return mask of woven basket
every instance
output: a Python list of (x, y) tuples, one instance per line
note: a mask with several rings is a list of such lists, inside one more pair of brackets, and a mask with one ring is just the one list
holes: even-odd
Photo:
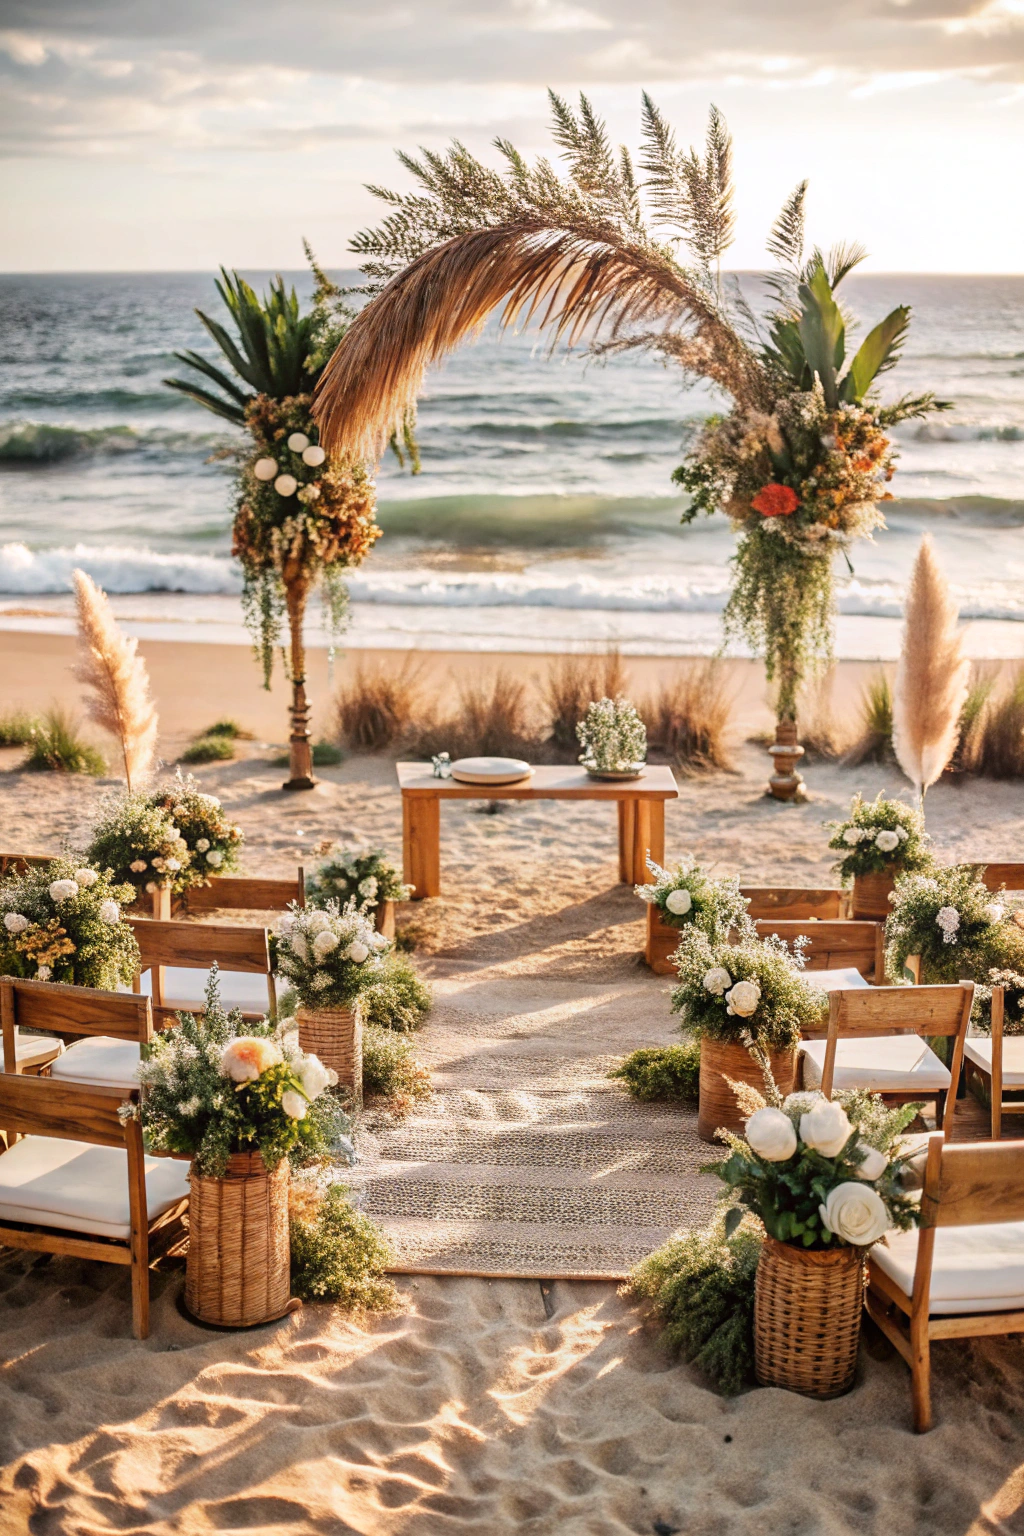
[[(725, 1078), (746, 1083), (763, 1093), (764, 1081), (760, 1067), (742, 1044), (703, 1037), (701, 1041), (699, 1090), (698, 1135), (706, 1141), (714, 1141), (716, 1132), (720, 1127), (742, 1135), (745, 1118), (740, 1111), (733, 1091)], [(792, 1092), (795, 1084), (796, 1050), (770, 1052), (771, 1071), (782, 1095)]]
[(315, 1053), (323, 1063), (337, 1072), (339, 1084), (351, 1090), (358, 1106), (362, 1101), (362, 1027), (358, 1003), (349, 1007), (313, 1010), (300, 1007), (296, 1009), (295, 1017), (299, 1033), (299, 1043), (302, 1051)]
[(394, 899), (387, 899), (378, 902), (374, 912), (374, 922), (375, 930), (390, 940), (394, 940), (396, 932), (395, 905)]
[(888, 898), (894, 887), (894, 876), (886, 874), (868, 874), (854, 876), (852, 899), (852, 919), (857, 920), (884, 921), (891, 915), (892, 907)]
[(290, 1295), (290, 1249), (288, 1205), (289, 1165), (286, 1157), (269, 1173), (260, 1153), (232, 1154), (223, 1177), (203, 1177), (192, 1171), (190, 1182), (189, 1239), (186, 1267), (185, 1302), (189, 1312), (202, 1321), (228, 1327), (247, 1327), (279, 1318), (295, 1308)]
[(839, 1396), (852, 1386), (856, 1369), (863, 1300), (864, 1272), (862, 1249), (846, 1246), (824, 1251), (808, 1251), (765, 1237), (756, 1274), (754, 1317), (755, 1371), (760, 1385), (781, 1387), (820, 1399)]

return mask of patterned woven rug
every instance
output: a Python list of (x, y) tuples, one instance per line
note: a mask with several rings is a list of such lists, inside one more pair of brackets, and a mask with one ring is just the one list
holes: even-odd
[(674, 1042), (665, 984), (645, 973), (602, 985), (510, 974), (498, 967), (437, 979), (431, 1021), (416, 1041), (416, 1052), (433, 1072), (434, 1098), (397, 1125), (368, 1116), (359, 1138), (361, 1162), (350, 1177), (364, 1211), (383, 1226), (396, 1253), (395, 1272), (537, 1278), (624, 1278), (631, 1267), (677, 1229), (705, 1222), (714, 1208), (717, 1181), (698, 1171), (715, 1153), (696, 1135), (696, 1113), (660, 1105), (637, 1105), (605, 1075), (617, 1059), (638, 1046)]

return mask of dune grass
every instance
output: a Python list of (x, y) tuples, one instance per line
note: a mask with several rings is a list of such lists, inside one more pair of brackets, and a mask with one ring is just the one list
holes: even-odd
[(38, 718), (21, 709), (15, 708), (0, 714), (0, 748), (20, 747), (28, 745), (40, 724)]
[(197, 738), (181, 753), (180, 761), (187, 764), (204, 764), (219, 761), (232, 761), (236, 755), (234, 738), (223, 734), (209, 734)]
[(625, 672), (619, 652), (613, 649), (605, 657), (583, 656), (566, 656), (558, 658), (551, 663), (546, 679), (541, 683), (541, 700), (549, 719), (548, 744), (562, 761), (576, 762), (581, 750), (576, 731), (577, 723), (584, 718), (589, 704), (604, 697), (615, 698), (625, 692)]
[(423, 667), (407, 660), (399, 669), (381, 663), (373, 667), (360, 663), (337, 695), (336, 712), (338, 733), (342, 743), (354, 752), (380, 752), (399, 745), (413, 726), (424, 707)]
[(972, 683), (962, 718), (962, 765), (966, 771), (997, 779), (1024, 778), (1024, 664), (1016, 664), (1002, 686), (991, 669), (985, 669)]
[(37, 724), (29, 740), (29, 750), (25, 765), (28, 771), (49, 771), (100, 777), (106, 772), (107, 764), (101, 753), (81, 737), (77, 720), (62, 707), (53, 705)]
[(696, 1104), (699, 1090), (700, 1042), (686, 1041), (682, 1044), (661, 1048), (641, 1048), (634, 1051), (608, 1073), (609, 1078), (620, 1080), (629, 1094), (641, 1103), (663, 1100)]
[(869, 763), (892, 765), (895, 761), (892, 744), (893, 718), (892, 687), (887, 673), (880, 671), (867, 683), (862, 693), (859, 708), (859, 730), (856, 738), (843, 757), (845, 766), (859, 766)]
[(725, 669), (718, 660), (712, 659), (681, 668), (662, 682), (657, 691), (644, 702), (640, 710), (647, 728), (649, 749), (667, 758), (674, 768), (687, 775), (732, 769), (733, 761), (729, 746), (729, 731), (736, 695), (727, 685)]
[(452, 758), (480, 755), (515, 757), (536, 760), (542, 756), (542, 735), (537, 725), (527, 682), (513, 677), (503, 669), (478, 681), (463, 682), (459, 688), (457, 707), (449, 713), (425, 719), (411, 726), (405, 738), (406, 750), (415, 758), (425, 758), (447, 751)]

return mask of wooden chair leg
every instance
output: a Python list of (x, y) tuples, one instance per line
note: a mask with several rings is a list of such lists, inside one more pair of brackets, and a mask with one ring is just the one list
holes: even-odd
[(917, 1433), (927, 1432), (932, 1426), (932, 1412), (930, 1390), (930, 1345), (927, 1316), (923, 1320), (913, 1315), (911, 1322), (911, 1349), (912, 1401), (914, 1428)]

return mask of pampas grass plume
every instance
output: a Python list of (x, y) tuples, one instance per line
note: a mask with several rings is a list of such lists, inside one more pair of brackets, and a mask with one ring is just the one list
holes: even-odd
[(143, 659), (137, 655), (137, 640), (125, 638), (117, 625), (106, 594), (80, 569), (73, 572), (76, 600), (80, 654), (74, 676), (92, 691), (86, 702), (87, 717), (118, 739), (122, 753), (127, 786), (130, 792), (152, 769), (159, 722), (150, 696), (148, 675)]
[(958, 611), (937, 561), (930, 536), (923, 536), (907, 594), (902, 648), (897, 671), (893, 701), (893, 746), (900, 765), (923, 799), (927, 788), (939, 778), (957, 746), (959, 718), (968, 691), (970, 664), (962, 652), (962, 639), (958, 627)]

